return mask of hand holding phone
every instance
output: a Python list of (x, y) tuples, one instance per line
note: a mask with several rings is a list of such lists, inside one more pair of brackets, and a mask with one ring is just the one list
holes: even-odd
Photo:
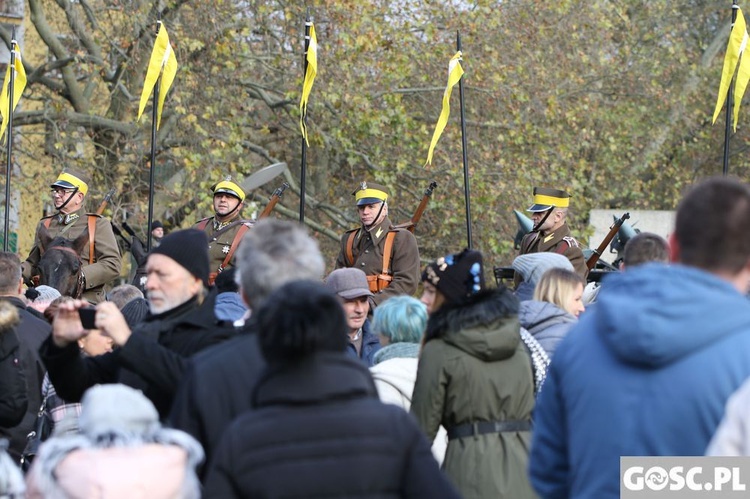
[(96, 311), (96, 307), (84, 307), (79, 309), (78, 308), (79, 315), (83, 328), (89, 330), (96, 329), (95, 321)]

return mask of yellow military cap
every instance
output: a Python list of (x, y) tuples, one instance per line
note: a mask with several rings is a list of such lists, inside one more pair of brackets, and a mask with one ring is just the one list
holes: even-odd
[(67, 169), (60, 173), (55, 182), (50, 185), (51, 188), (57, 187), (65, 189), (76, 189), (85, 195), (87, 195), (89, 178), (83, 173), (73, 169)]
[(388, 192), (384, 186), (376, 183), (363, 181), (352, 194), (355, 196), (356, 204), (358, 206), (383, 202), (387, 201), (389, 196)]
[(568, 208), (570, 196), (567, 192), (561, 190), (549, 188), (535, 187), (533, 190), (533, 204), (526, 210), (530, 212), (540, 212), (547, 211), (553, 207), (564, 208)]
[(230, 177), (226, 177), (225, 179), (218, 183), (213, 185), (211, 189), (215, 195), (220, 193), (224, 193), (229, 194), (237, 198), (241, 201), (244, 201), (245, 197), (245, 194), (242, 188), (235, 182)]

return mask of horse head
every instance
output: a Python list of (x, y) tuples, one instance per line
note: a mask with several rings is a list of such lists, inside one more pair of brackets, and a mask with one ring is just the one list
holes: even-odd
[(52, 237), (43, 225), (39, 227), (38, 236), (41, 257), (37, 266), (39, 274), (39, 284), (47, 285), (56, 289), (64, 296), (69, 296), (80, 299), (84, 287), (82, 269), (83, 264), (80, 257), (81, 253), (89, 239), (88, 229), (84, 230), (76, 239), (70, 240), (62, 236)]

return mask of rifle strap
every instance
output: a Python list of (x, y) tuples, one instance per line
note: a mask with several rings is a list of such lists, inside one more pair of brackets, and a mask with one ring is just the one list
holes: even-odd
[(387, 235), (386, 234), (386, 239), (383, 253), (383, 257), (382, 274), (389, 274), (389, 270), (391, 261), (392, 251), (395, 238), (397, 231), (389, 231)]
[(564, 255), (565, 251), (567, 251), (571, 246), (569, 242), (565, 240), (564, 240), (555, 248), (555, 253), (562, 255)]
[(346, 263), (345, 261), (347, 267), (351, 267), (354, 265), (354, 261), (353, 250), (354, 240), (359, 230), (352, 230), (349, 234), (345, 246), (345, 257)]
[(96, 220), (96, 216), (92, 215), (88, 215), (88, 222), (89, 244), (89, 263), (90, 265), (94, 263), (94, 255), (95, 247), (94, 240), (95, 242)]
[(196, 225), (197, 230), (205, 230), (206, 226), (207, 226), (211, 219), (211, 217), (209, 217), (199, 221)]
[(231, 244), (230, 249), (218, 270), (220, 272), (224, 270), (231, 260), (241, 240), (244, 235), (250, 228), (248, 225), (243, 223), (235, 235)]

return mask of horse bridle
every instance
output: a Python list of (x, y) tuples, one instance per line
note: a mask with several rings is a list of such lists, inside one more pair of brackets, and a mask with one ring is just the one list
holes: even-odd
[(77, 299), (81, 297), (83, 293), (85, 285), (83, 271), (82, 273), (83, 262), (77, 252), (71, 248), (63, 246), (53, 246), (44, 251), (57, 250), (63, 251), (74, 254), (79, 263), (79, 268), (77, 272), (76, 279), (77, 283), (73, 297)]

